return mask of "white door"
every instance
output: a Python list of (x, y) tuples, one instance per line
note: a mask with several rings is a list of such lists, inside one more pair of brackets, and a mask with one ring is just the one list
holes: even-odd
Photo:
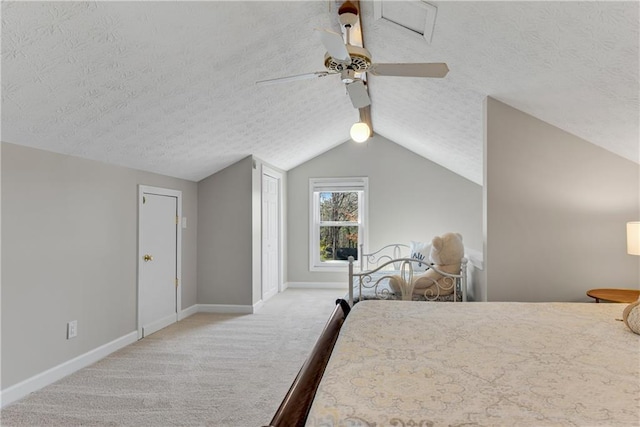
[(159, 194), (150, 190), (142, 191), (142, 201), (139, 214), (139, 287), (139, 338), (147, 336), (177, 321), (178, 301), (178, 235), (179, 201), (177, 195), (165, 194)]
[(279, 255), (280, 239), (280, 226), (279, 191), (280, 183), (278, 178), (263, 171), (262, 178), (262, 297), (263, 301), (277, 294), (280, 280), (280, 259)]

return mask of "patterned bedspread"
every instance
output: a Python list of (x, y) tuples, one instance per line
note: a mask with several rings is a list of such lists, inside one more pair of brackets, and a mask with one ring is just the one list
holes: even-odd
[(307, 419), (307, 426), (456, 426), (460, 425), (489, 426), (595, 426), (640, 426), (640, 336), (634, 334), (620, 321), (625, 304), (565, 303), (472, 303), (450, 304), (402, 301), (362, 301), (354, 307), (344, 324)]

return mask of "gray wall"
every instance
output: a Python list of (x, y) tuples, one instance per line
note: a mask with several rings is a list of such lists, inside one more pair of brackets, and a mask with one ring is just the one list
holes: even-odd
[(198, 259), (198, 300), (199, 304), (252, 305), (261, 300), (261, 238), (261, 174), (263, 164), (283, 174), (283, 197), (286, 197), (286, 173), (252, 156), (249, 156), (198, 183), (199, 216)]
[(253, 305), (253, 214), (252, 205), (253, 183), (253, 158), (249, 156), (198, 183), (198, 211), (199, 225), (198, 248), (198, 304), (214, 304)]
[(639, 165), (609, 152), (489, 97), (485, 106), (487, 119), (485, 155), (486, 240), (485, 261), (488, 300), (495, 301), (588, 301), (585, 293), (589, 288), (606, 287), (638, 288), (640, 281), (640, 257), (626, 254), (626, 222), (640, 219), (640, 204)]
[[(188, 217), (188, 227), (183, 233), (182, 276), (182, 307), (187, 307), (196, 303), (197, 183), (191, 182), (9, 144), (2, 143), (1, 173), (2, 177), (2, 308), (2, 390), (10, 386), (136, 330), (137, 290), (137, 185), (142, 184), (181, 190), (183, 195), (183, 214)], [(66, 323), (78, 319), (78, 337), (71, 340), (66, 340)]]
[(309, 272), (309, 177), (332, 177), (365, 176), (369, 178), (369, 250), (391, 243), (408, 243), (412, 240), (429, 241), (435, 236), (450, 231), (461, 232), (466, 246), (481, 251), (483, 242), (482, 229), (482, 187), (380, 136), (376, 136), (363, 145), (349, 141), (293, 169), (288, 172), (288, 282), (347, 282), (346, 273)]

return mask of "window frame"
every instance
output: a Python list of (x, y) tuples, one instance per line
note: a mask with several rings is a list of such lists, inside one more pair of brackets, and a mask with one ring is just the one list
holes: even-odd
[[(358, 192), (358, 239), (357, 248), (359, 261), (363, 247), (366, 253), (366, 247), (368, 228), (368, 177), (345, 177), (343, 178), (309, 178), (309, 270), (313, 272), (346, 272), (348, 268), (348, 261), (344, 260), (329, 261), (321, 262), (320, 257), (320, 229), (323, 224), (320, 215), (320, 192)], [(340, 225), (353, 226), (355, 222), (335, 221), (325, 221), (324, 226)], [(355, 262), (353, 268), (359, 268), (360, 262)]]

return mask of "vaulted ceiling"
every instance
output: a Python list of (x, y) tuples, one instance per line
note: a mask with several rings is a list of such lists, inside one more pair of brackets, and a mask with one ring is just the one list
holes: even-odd
[[(315, 29), (328, 28), (338, 32), (336, 0), (317, 1), (87, 2), (2, 2), (2, 141), (29, 146), (196, 181), (252, 154), (286, 171), (349, 139), (349, 128), (359, 117), (337, 76), (265, 86), (256, 85), (255, 81), (322, 70), (325, 50)], [(373, 131), (477, 183), (482, 184), (483, 150), (483, 99), (490, 96), (635, 162), (639, 160), (639, 32), (638, 2), (485, 2), (434, 1), (437, 11), (432, 41), (389, 20), (374, 18), (374, 1), (360, 2), (364, 43), (376, 62), (446, 62), (451, 70), (444, 79), (368, 76)]]

